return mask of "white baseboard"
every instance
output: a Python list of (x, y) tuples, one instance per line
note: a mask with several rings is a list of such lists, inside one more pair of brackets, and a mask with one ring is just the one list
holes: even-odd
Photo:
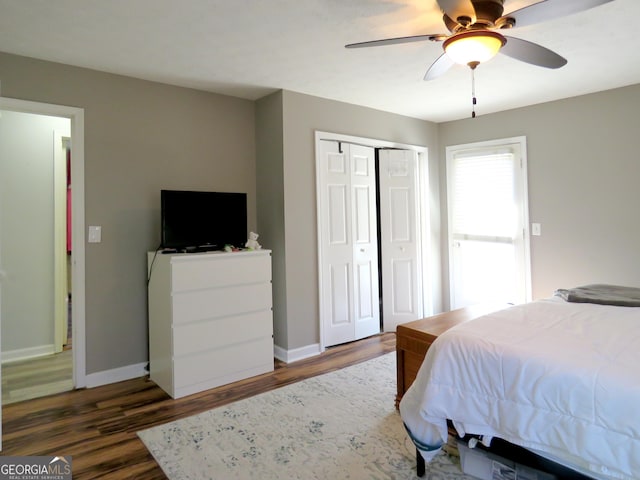
[(147, 362), (131, 365), (105, 371), (89, 374), (86, 375), (86, 387), (91, 388), (145, 376), (149, 373), (146, 368)]
[(318, 343), (290, 350), (285, 349), (274, 344), (274, 357), (286, 363), (290, 363), (314, 356), (319, 355), (322, 351)]
[(25, 360), (42, 356), (51, 355), (55, 353), (55, 349), (53, 344), (48, 345), (43, 345), (39, 346), (2, 352), (2, 363), (14, 362), (16, 361)]

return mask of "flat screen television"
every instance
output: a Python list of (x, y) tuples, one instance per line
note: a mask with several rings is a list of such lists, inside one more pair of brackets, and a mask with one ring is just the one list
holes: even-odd
[(247, 239), (247, 197), (245, 193), (189, 191), (179, 190), (161, 190), (161, 248), (181, 251), (200, 250), (221, 250), (227, 245), (243, 247)]

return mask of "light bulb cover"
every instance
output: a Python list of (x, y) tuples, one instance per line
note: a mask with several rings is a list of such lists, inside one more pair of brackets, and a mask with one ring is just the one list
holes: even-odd
[(506, 42), (506, 38), (497, 32), (486, 30), (469, 30), (453, 35), (443, 42), (443, 47), (448, 56), (456, 63), (464, 65), (476, 65), (487, 61), (495, 56)]

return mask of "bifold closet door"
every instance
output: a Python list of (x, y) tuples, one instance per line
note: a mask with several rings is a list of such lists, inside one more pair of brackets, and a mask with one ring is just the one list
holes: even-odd
[(395, 332), (397, 325), (422, 318), (423, 314), (420, 237), (418, 162), (416, 151), (391, 149), (381, 149), (379, 153), (379, 173), (381, 240), (381, 257), (383, 304), (383, 331)]
[(378, 260), (376, 205), (375, 152), (374, 148), (323, 140), (319, 144), (318, 185), (318, 208), (320, 288), (320, 312), (324, 347), (339, 344), (370, 336), (380, 331)]

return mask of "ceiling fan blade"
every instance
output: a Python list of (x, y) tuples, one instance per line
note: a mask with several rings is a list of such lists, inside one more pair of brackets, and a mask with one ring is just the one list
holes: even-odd
[(443, 12), (452, 20), (457, 21), (461, 17), (466, 17), (470, 19), (470, 25), (476, 22), (476, 15), (473, 3), (469, 0), (437, 0), (437, 2)]
[(565, 58), (550, 50), (538, 44), (517, 38), (504, 36), (507, 40), (506, 44), (501, 48), (500, 52), (515, 59), (531, 64), (552, 69), (556, 69), (563, 66), (568, 62)]
[(400, 44), (407, 43), (430, 40), (431, 41), (441, 41), (447, 38), (448, 36), (444, 34), (426, 34), (422, 35), (419, 35), (384, 39), (354, 43), (345, 45), (345, 48), (358, 48), (380, 46)]
[(427, 81), (432, 80), (444, 74), (455, 64), (448, 55), (442, 54), (429, 68), (424, 77), (424, 80)]
[(503, 16), (502, 18), (510, 18), (515, 19), (515, 27), (525, 26), (570, 15), (576, 13), (613, 1), (614, 0), (545, 0), (515, 11)]

